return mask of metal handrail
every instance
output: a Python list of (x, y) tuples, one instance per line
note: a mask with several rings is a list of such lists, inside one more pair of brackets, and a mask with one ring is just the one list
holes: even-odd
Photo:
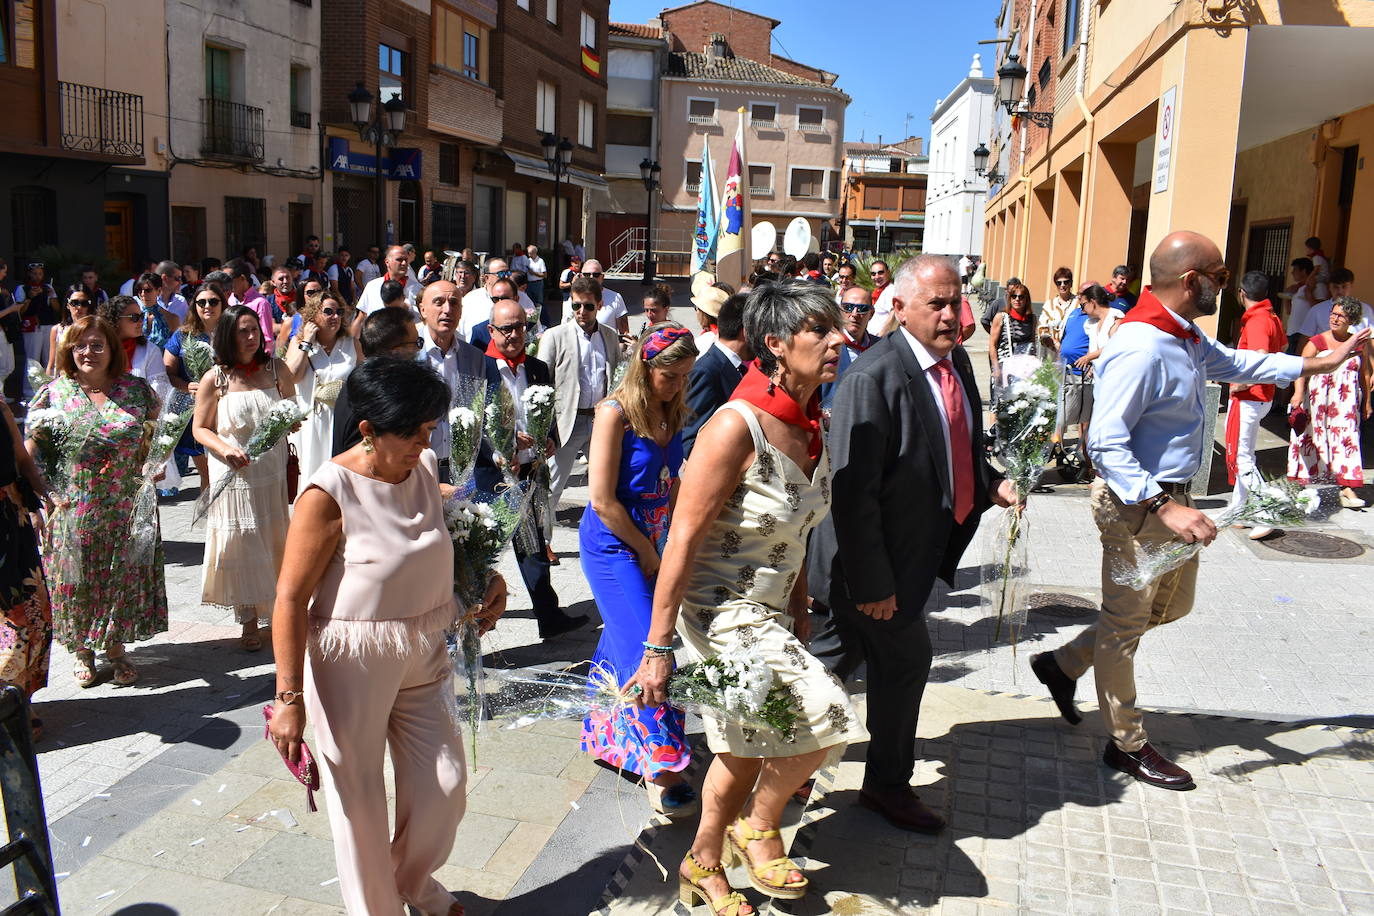
[(141, 95), (59, 80), (61, 143), (63, 149), (101, 154), (134, 160), (143, 160), (143, 99)]

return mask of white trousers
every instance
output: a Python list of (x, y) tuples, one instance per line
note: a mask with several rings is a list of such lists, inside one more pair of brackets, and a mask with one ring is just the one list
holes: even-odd
[(1232, 401), (1231, 409), (1239, 409), (1239, 429), (1236, 461), (1237, 473), (1230, 506), (1237, 506), (1246, 499), (1250, 490), (1262, 485), (1263, 480), (1257, 468), (1255, 454), (1260, 422), (1270, 409), (1271, 401)]

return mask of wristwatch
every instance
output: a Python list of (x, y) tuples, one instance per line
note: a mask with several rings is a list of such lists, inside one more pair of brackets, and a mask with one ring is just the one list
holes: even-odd
[(303, 704), (304, 695), (302, 690), (285, 690), (277, 693), (275, 696), (276, 701), (284, 705), (292, 705), (298, 701)]
[(298, 342), (298, 349), (308, 355), (313, 355), (315, 349), (315, 345), (311, 343), (301, 340), (303, 341)]

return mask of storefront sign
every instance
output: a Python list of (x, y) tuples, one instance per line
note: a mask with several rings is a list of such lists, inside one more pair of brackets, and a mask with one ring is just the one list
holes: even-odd
[(1177, 121), (1176, 104), (1177, 86), (1168, 88), (1159, 101), (1159, 121), (1156, 137), (1156, 147), (1153, 192), (1157, 194), (1168, 189), (1170, 174), (1171, 150)]
[[(349, 139), (338, 137), (329, 137), (329, 168), (334, 171), (369, 177), (375, 176), (376, 160), (375, 155), (351, 151)], [(390, 180), (420, 180), (422, 168), (422, 151), (417, 148), (392, 148), (383, 155), (382, 164), (383, 176)]]

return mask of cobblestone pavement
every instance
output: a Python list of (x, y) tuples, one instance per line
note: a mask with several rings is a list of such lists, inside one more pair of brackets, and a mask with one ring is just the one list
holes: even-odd
[[(981, 537), (967, 555), (954, 589), (933, 596), (930, 615), (938, 656), (922, 718), (923, 792), (951, 818), (952, 831), (935, 840), (898, 835), (852, 805), (862, 746), (825, 775), (810, 811), (791, 810), (789, 833), (823, 893), (789, 912), (1043, 911), (1048, 912), (1284, 912), (1300, 906), (1325, 912), (1374, 913), (1374, 790), (1368, 701), (1374, 682), (1374, 638), (1365, 585), (1374, 551), (1374, 512), (1340, 512), (1328, 527), (1371, 547), (1362, 559), (1320, 562), (1292, 559), (1228, 533), (1205, 552), (1195, 612), (1149, 635), (1136, 659), (1142, 704), (1165, 709), (1146, 718), (1153, 737), (1200, 775), (1198, 791), (1180, 794), (1144, 789), (1100, 767), (1101, 731), (1095, 713), (1076, 731), (1059, 722), (1025, 665), (1030, 653), (1068, 638), (1090, 619), (1032, 615), (1017, 652), (994, 640), (978, 582), (988, 550)], [(40, 764), (65, 912), (135, 912), (154, 902), (181, 913), (338, 913), (326, 816), (304, 813), (303, 798), (262, 743), (260, 707), (272, 692), (271, 655), (241, 652), (232, 619), (198, 604), (202, 534), (189, 530), (186, 497), (163, 507), (171, 629), (130, 651), (144, 677), (134, 688), (76, 688), (69, 655), (55, 646), (51, 682), (34, 705), (47, 724)], [(672, 912), (675, 890), (628, 841), (648, 821), (643, 840), (672, 869), (690, 830), (651, 822), (643, 795), (613, 773), (589, 765), (577, 748), (575, 723), (484, 736), (472, 783), (472, 803), (446, 876), (475, 913), (511, 913)], [(1030, 580), (1050, 591), (1097, 599), (1099, 553), (1082, 486), (1033, 497)], [(595, 651), (596, 626), (541, 644), (512, 564), (513, 609), (487, 641), (491, 666), (577, 662)], [(553, 581), (570, 612), (597, 614), (577, 562), (575, 521), (585, 488), (569, 490), (553, 543), (563, 560)], [(1250, 716), (1244, 721), (1198, 716), (1198, 709)], [(1085, 706), (1096, 696), (1089, 676), (1078, 693)]]

